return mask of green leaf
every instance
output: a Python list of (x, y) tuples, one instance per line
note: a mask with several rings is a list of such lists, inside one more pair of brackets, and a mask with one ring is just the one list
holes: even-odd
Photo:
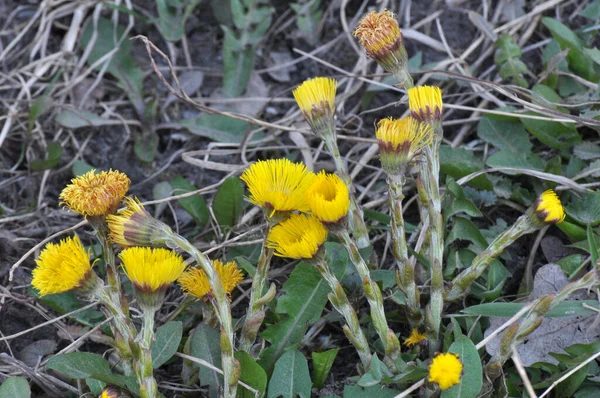
[[(199, 228), (203, 229), (206, 225), (210, 217), (208, 208), (202, 195), (198, 194), (187, 198), (178, 199), (178, 202), (183, 209), (193, 218)], [(173, 195), (179, 195), (197, 190), (197, 187), (196, 187), (180, 176), (176, 176), (171, 181), (171, 185), (173, 189)]]
[[(113, 51), (118, 46), (118, 50), (113, 54), (106, 71), (117, 78), (121, 87), (135, 107), (138, 115), (142, 115), (145, 107), (143, 99), (143, 72), (137, 65), (133, 55), (132, 42), (126, 38), (119, 43), (117, 42), (123, 35), (125, 31), (124, 27), (120, 25), (115, 26), (111, 20), (104, 18), (97, 19), (97, 27), (94, 26), (94, 20), (89, 18), (83, 29), (80, 40), (83, 48), (87, 50), (89, 45), (93, 45), (87, 61), (88, 65), (92, 65), (108, 53)], [(96, 41), (92, 44), (91, 40), (96, 29)], [(105, 64), (99, 64), (98, 69), (102, 68)]]
[[(220, 332), (201, 322), (196, 328), (190, 344), (190, 352), (192, 356), (201, 359), (221, 370)], [(209, 397), (218, 397), (220, 387), (223, 382), (223, 378), (221, 374), (205, 366), (194, 363), (194, 366), (199, 367), (199, 377), (201, 385), (207, 385), (209, 388)]]
[(596, 48), (584, 48), (583, 51), (586, 55), (592, 59), (596, 64), (600, 65), (600, 50), (599, 50)]
[[(536, 138), (549, 147), (557, 149), (563, 149), (581, 141), (581, 138), (574, 124), (524, 118), (521, 118), (521, 121), (529, 133), (536, 137)], [(532, 112), (527, 112), (527, 114), (538, 115)]]
[(460, 186), (449, 176), (446, 181), (446, 187), (449, 194), (449, 204), (444, 207), (444, 217), (446, 221), (455, 214), (463, 212), (472, 217), (481, 217), (482, 215), (478, 208), (473, 203), (470, 199), (467, 198), (461, 186)]
[[(74, 293), (68, 292), (57, 294), (53, 294), (40, 297), (38, 293), (32, 289), (31, 291), (33, 296), (46, 307), (50, 308), (60, 314), (64, 314), (72, 312), (84, 306)], [(92, 327), (105, 319), (105, 315), (100, 311), (91, 308), (70, 316), (70, 318), (85, 326)]]
[(388, 368), (384, 363), (380, 361), (377, 355), (374, 354), (370, 363), (368, 371), (360, 377), (360, 378), (357, 382), (358, 385), (362, 387), (369, 387), (377, 385), (381, 382), (384, 377), (391, 377), (392, 374)]
[(182, 338), (183, 328), (182, 322), (178, 321), (171, 321), (161, 326), (156, 329), (155, 339), (152, 345), (152, 364), (154, 369), (157, 369), (165, 363), (176, 353)]
[(223, 85), (225, 95), (233, 98), (241, 95), (245, 91), (253, 69), (254, 55), (254, 49), (250, 46), (246, 46), (237, 38), (232, 30), (223, 26), (225, 37), (223, 44), (223, 60), (224, 68)]
[(134, 152), (137, 158), (141, 161), (145, 163), (150, 163), (154, 160), (154, 156), (157, 150), (159, 142), (159, 139), (157, 134), (153, 132), (145, 132), (140, 135), (136, 135), (134, 142)]
[(570, 112), (566, 109), (553, 104), (563, 102), (562, 98), (550, 87), (542, 84), (537, 84), (531, 89), (539, 97), (533, 96), (531, 101), (535, 104), (554, 109), (564, 113), (568, 113)]
[(596, 398), (600, 396), (600, 389), (599, 387), (591, 386), (585, 386), (577, 391), (574, 395), (573, 397), (576, 398)]
[(29, 398), (31, 395), (30, 387), (26, 379), (21, 377), (8, 377), (0, 386), (0, 398)]
[(71, 171), (72, 170), (73, 177), (77, 177), (86, 173), (96, 168), (89, 164), (84, 161), (79, 160), (75, 160), (72, 165)]
[(458, 355), (463, 364), (463, 373), (460, 383), (446, 390), (442, 391), (441, 398), (473, 398), (477, 397), (482, 388), (483, 383), (482, 368), (481, 361), (477, 349), (471, 340), (466, 336), (462, 335), (453, 342), (448, 351)]
[(345, 385), (343, 394), (344, 398), (392, 398), (397, 396), (402, 391), (393, 390), (383, 386), (378, 385), (366, 388), (363, 388), (357, 385)]
[(313, 362), (314, 382), (315, 387), (320, 389), (324, 387), (325, 381), (329, 373), (337, 355), (339, 351), (339, 348), (335, 348), (327, 351), (321, 352), (311, 352)]
[(567, 208), (567, 214), (583, 225), (590, 224), (593, 226), (600, 224), (600, 192), (596, 191), (592, 192), (585, 192), (580, 194), (582, 198), (574, 198)]
[(226, 179), (220, 187), (217, 192), (212, 203), (212, 208), (216, 219), (220, 226), (226, 229), (230, 228), (236, 225), (242, 213), (243, 207), (244, 186), (237, 176), (231, 176)]
[(478, 136), (487, 142), (499, 149), (517, 153), (530, 152), (533, 146), (529, 139), (527, 132), (519, 121), (513, 121), (501, 120), (488, 117), (482, 117), (477, 127)]
[(562, 270), (569, 278), (569, 279), (576, 275), (582, 267), (584, 263), (584, 258), (582, 254), (572, 254), (561, 259), (555, 262), (560, 266)]
[[(163, 181), (154, 185), (152, 191), (154, 201), (155, 200), (160, 200), (165, 199), (170, 197), (173, 189), (168, 181)], [(162, 202), (157, 205), (155, 209), (154, 215), (157, 219), (162, 212), (167, 206), (167, 202)]]
[[(553, 307), (544, 316), (549, 318), (579, 316), (596, 314), (596, 312), (582, 306), (585, 304), (595, 308), (600, 308), (599, 302), (592, 300), (566, 300)], [(523, 308), (524, 304), (520, 303), (505, 303), (497, 302), (495, 303), (486, 303), (465, 308), (462, 312), (468, 314), (496, 317), (512, 317)]]
[(591, 259), (591, 264), (596, 264), (599, 256), (598, 248), (593, 230), (591, 225), (589, 223), (587, 226), (587, 238), (589, 247), (589, 251)]
[(158, 11), (161, 31), (166, 40), (175, 42), (180, 40), (184, 33), (185, 24), (189, 16), (200, 0), (185, 1), (179, 0), (157, 0), (156, 3)]
[[(204, 114), (194, 119), (180, 120), (181, 127), (186, 129), (193, 134), (211, 139), (218, 142), (235, 143), (240, 143), (248, 130), (249, 123), (241, 120), (234, 119), (221, 115), (214, 115)], [(262, 138), (263, 134), (257, 134), (253, 136), (253, 141)]]
[(556, 396), (561, 397), (571, 397), (577, 390), (585, 380), (588, 374), (588, 370), (589, 364), (582, 367), (563, 381), (557, 386)]
[(482, 250), (487, 247), (487, 242), (485, 238), (481, 233), (480, 229), (473, 224), (469, 219), (461, 217), (456, 217), (454, 220), (454, 225), (446, 240), (446, 246), (457, 240), (467, 240), (473, 242), (478, 248)]
[[(241, 370), (240, 380), (257, 390), (261, 393), (261, 397), (265, 393), (267, 385), (267, 375), (264, 369), (247, 353), (243, 351), (235, 352), (235, 358), (239, 361)], [(238, 398), (254, 398), (255, 394), (238, 384), (237, 395)]]
[[(456, 179), (460, 178), (483, 169), (484, 165), (480, 159), (476, 158), (473, 152), (462, 148), (452, 148), (443, 144), (440, 148), (440, 153), (441, 171), (446, 174)], [(493, 190), (493, 185), (485, 175), (481, 175), (469, 181), (469, 185), (473, 186), (479, 189)]]
[(511, 58), (520, 58), (522, 54), (520, 47), (515, 43), (511, 36), (507, 34), (502, 34), (504, 35), (499, 36), (496, 44), (496, 50), (494, 56), (494, 60), (495, 64), (499, 66), (504, 63)]
[[(313, 265), (306, 262), (301, 262), (294, 269), (282, 288), (282, 293), (277, 302), (275, 312), (285, 318), (281, 322), (274, 324), (268, 324), (262, 335), (272, 345), (264, 350), (259, 362), (269, 374), (274, 364), (282, 353), (290, 347), (295, 347), (303, 338), (309, 326), (316, 322), (320, 317), (327, 302), (327, 295), (330, 291), (328, 284), (322, 279), (320, 274)], [(336, 276), (341, 279), (345, 272), (349, 260), (347, 250), (339, 244), (326, 242), (325, 247), (329, 260), (329, 264)]]
[(97, 396), (100, 396), (106, 385), (107, 384), (103, 382), (92, 378), (86, 378), (85, 381), (91, 392)]
[(280, 397), (289, 398), (310, 398), (312, 384), (309, 372), (308, 364), (306, 359), (301, 352), (296, 349), (292, 349), (283, 354), (276, 363), (274, 369), (273, 374), (269, 382), (268, 391), (268, 398), (276, 398)]
[(50, 142), (47, 146), (45, 160), (36, 160), (30, 163), (30, 168), (33, 170), (44, 170), (49, 169), (54, 167), (58, 164), (63, 153), (63, 148), (59, 142)]
[[(499, 151), (490, 156), (485, 163), (490, 167), (499, 168), (513, 168), (544, 171), (545, 163), (539, 156), (533, 153), (516, 153), (505, 151)], [(516, 172), (508, 171), (502, 171), (506, 174), (516, 174)]]
[(586, 141), (576, 145), (573, 150), (573, 154), (580, 159), (586, 160), (599, 159), (600, 157), (600, 146), (588, 141)]

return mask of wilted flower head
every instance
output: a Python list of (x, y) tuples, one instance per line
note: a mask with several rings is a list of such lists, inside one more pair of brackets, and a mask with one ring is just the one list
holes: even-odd
[(376, 135), (380, 151), (382, 165), (386, 172), (393, 175), (400, 173), (406, 166), (419, 152), (424, 147), (431, 143), (433, 135), (433, 131), (430, 125), (420, 122), (412, 117), (406, 117), (402, 119), (393, 119), (390, 117), (385, 119), (380, 120), (377, 125)]
[(333, 129), (335, 109), (335, 101), (337, 81), (331, 78), (317, 77), (305, 81), (293, 91), (294, 98), (314, 133), (318, 135), (327, 134), (324, 130)]
[[(203, 270), (192, 266), (179, 277), (178, 282), (185, 294), (193, 296), (197, 298), (202, 298), (211, 292), (210, 284), (207, 276)], [(212, 265), (219, 276), (226, 294), (230, 294), (235, 288), (244, 278), (243, 274), (234, 261), (225, 264), (217, 259), (211, 261)]]
[(94, 169), (84, 174), (71, 180), (71, 184), (67, 185), (60, 194), (59, 199), (71, 210), (85, 216), (97, 216), (114, 213), (117, 209), (120, 202), (129, 188), (130, 184), (130, 180), (125, 174), (118, 171), (109, 170), (96, 173)]
[(409, 105), (411, 116), (419, 121), (431, 124), (437, 122), (438, 124), (441, 120), (443, 110), (442, 93), (441, 89), (436, 86), (420, 86), (408, 89)]
[(404, 345), (408, 347), (411, 347), (417, 344), (426, 339), (426, 335), (424, 333), (420, 333), (418, 329), (412, 329), (410, 336), (405, 339), (404, 341)]
[(436, 355), (431, 364), (429, 370), (429, 382), (433, 382), (439, 385), (440, 389), (445, 390), (459, 383), (460, 383), (463, 365), (457, 354), (451, 353), (443, 353)]
[(294, 214), (286, 220), (277, 225), (270, 230), (267, 239), (267, 247), (274, 249), (277, 256), (295, 259), (310, 259), (314, 257), (327, 237), (327, 230), (317, 218), (301, 214)]
[(320, 221), (326, 223), (334, 223), (339, 221), (346, 216), (350, 205), (349, 191), (346, 185), (339, 176), (322, 171), (318, 175), (309, 189), (306, 194), (307, 200), (309, 204), (310, 213)]
[(264, 161), (260, 160), (248, 167), (240, 177), (248, 186), (250, 194), (249, 200), (256, 205), (266, 210), (267, 214), (271, 215), (275, 212), (287, 212), (295, 210), (302, 211), (308, 211), (308, 204), (305, 195), (315, 178), (315, 174), (308, 170), (303, 163), (294, 163), (287, 159), (271, 159)]
[(162, 248), (136, 247), (124, 249), (119, 255), (124, 271), (134, 286), (140, 307), (145, 310), (157, 310), (162, 303), (166, 289), (170, 284), (178, 279), (186, 267), (186, 264), (180, 255), (170, 250)]
[(86, 251), (78, 237), (77, 236), (64, 239), (57, 244), (48, 243), (41, 252), (39, 257), (36, 261), (37, 266), (33, 271), (33, 275), (32, 286), (39, 291), (40, 296), (51, 294), (61, 293), (73, 290), (80, 294), (85, 294), (90, 292), (96, 288), (101, 281), (93, 271), (89, 251)]
[(113, 242), (123, 246), (163, 246), (166, 238), (171, 231), (171, 228), (162, 222), (156, 219), (149, 213), (145, 209), (139, 200), (129, 197), (124, 198), (126, 208), (115, 215), (108, 215), (106, 218), (110, 232), (110, 237)]
[(402, 80), (407, 78), (410, 79), (407, 68), (408, 56), (402, 42), (402, 35), (397, 21), (393, 14), (387, 10), (380, 12), (372, 11), (365, 16), (360, 22), (354, 32), (354, 36), (358, 38), (368, 55), (372, 58), (386, 71), (396, 74), (402, 74)]
[(565, 217), (564, 209), (559, 197), (553, 190), (547, 190), (538, 197), (534, 205), (535, 214), (540, 221), (549, 224), (556, 224), (562, 222)]

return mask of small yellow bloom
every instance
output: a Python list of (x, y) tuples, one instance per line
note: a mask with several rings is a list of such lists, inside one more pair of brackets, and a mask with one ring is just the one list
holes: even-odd
[(426, 335), (424, 333), (420, 333), (418, 329), (413, 329), (409, 337), (405, 339), (404, 344), (405, 346), (410, 347), (411, 347), (426, 339)]
[(435, 356), (429, 368), (429, 382), (436, 382), (443, 391), (457, 384), (460, 383), (463, 365), (456, 353), (443, 353)]
[(121, 392), (119, 389), (113, 386), (109, 386), (104, 389), (99, 397), (100, 398), (118, 398), (122, 397)]
[(37, 266), (33, 271), (33, 277), (32, 284), (39, 292), (40, 296), (51, 294), (61, 293), (84, 287), (89, 279), (94, 277), (90, 260), (90, 252), (85, 250), (78, 237), (77, 236), (64, 239), (57, 244), (49, 243), (45, 246), (36, 262)]
[(409, 105), (412, 117), (422, 122), (430, 123), (434, 122), (439, 122), (441, 119), (443, 110), (442, 93), (441, 88), (434, 86), (420, 86), (408, 89)]
[[(200, 298), (211, 292), (209, 281), (204, 271), (199, 268), (191, 267), (179, 277), (178, 282), (185, 294)], [(226, 293), (230, 294), (235, 288), (244, 278), (243, 274), (234, 261), (224, 264), (219, 260), (212, 260), (212, 265), (220, 278)]]
[(565, 217), (565, 212), (559, 197), (553, 190), (547, 190), (537, 199), (534, 205), (536, 214), (539, 220), (549, 224), (554, 224), (561, 223)]
[(337, 85), (337, 81), (331, 78), (317, 77), (305, 81), (293, 91), (294, 98), (314, 133), (318, 135), (328, 134), (333, 128), (333, 117), (335, 113), (335, 100)]
[(186, 264), (180, 255), (170, 250), (162, 248), (132, 247), (124, 250), (119, 254), (124, 270), (126, 274), (137, 289), (142, 291), (151, 292), (165, 289), (171, 283), (177, 280), (186, 267)]
[(316, 177), (314, 173), (308, 170), (303, 163), (294, 163), (287, 159), (272, 159), (264, 161), (258, 161), (247, 168), (240, 178), (247, 184), (250, 194), (249, 200), (256, 205), (268, 210), (271, 215), (276, 211), (285, 212), (296, 210), (301, 211), (308, 211), (308, 204), (304, 195)]
[(126, 208), (115, 215), (113, 214), (107, 216), (106, 219), (110, 232), (110, 237), (113, 242), (122, 246), (162, 246), (166, 237), (171, 230), (166, 224), (156, 219), (149, 213), (145, 209), (139, 200), (129, 197), (124, 198)]
[(91, 171), (71, 180), (71, 184), (67, 185), (60, 194), (59, 199), (71, 210), (85, 216), (95, 216), (114, 213), (117, 209), (120, 202), (129, 188), (130, 184), (130, 180), (125, 174), (115, 170), (103, 171), (96, 173), (94, 169)]
[(322, 222), (328, 223), (331, 222), (337, 222), (341, 219), (346, 216), (350, 205), (349, 192), (348, 188), (339, 176), (332, 174), (328, 174), (323, 171), (317, 175), (312, 185), (306, 194), (307, 200), (309, 204), (310, 213)]
[(293, 214), (286, 220), (275, 226), (269, 233), (267, 240), (267, 247), (274, 249), (277, 256), (298, 259), (309, 259), (313, 258), (327, 237), (327, 230), (319, 220), (315, 217), (298, 214)]
[(382, 164), (387, 173), (396, 174), (404, 167), (418, 154), (420, 150), (431, 143), (433, 136), (433, 130), (431, 126), (425, 123), (422, 123), (412, 117), (406, 117), (402, 119), (393, 119), (391, 117), (380, 120), (377, 125), (376, 135), (380, 151)]

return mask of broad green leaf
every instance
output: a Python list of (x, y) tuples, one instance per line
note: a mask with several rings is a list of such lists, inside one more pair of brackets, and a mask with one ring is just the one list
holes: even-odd
[[(203, 195), (196, 195), (180, 199), (178, 199), (178, 202), (185, 211), (190, 214), (200, 229), (203, 229), (206, 225), (210, 217), (209, 210), (203, 197)], [(173, 189), (173, 195), (179, 195), (197, 190), (196, 187), (180, 176), (176, 176), (171, 181), (171, 185)]]
[(599, 17), (600, 19), (600, 0), (595, 0), (591, 2), (578, 14), (585, 17), (593, 21), (596, 21)]
[(530, 152), (533, 146), (526, 131), (523, 126), (519, 121), (512, 121), (500, 120), (488, 117), (482, 117), (477, 127), (478, 136), (487, 142), (493, 145), (497, 148), (503, 150), (516, 153)]
[[(145, 107), (142, 91), (143, 87), (143, 72), (137, 65), (133, 55), (132, 43), (127, 37), (118, 44), (118, 40), (122, 37), (125, 30), (123, 26), (119, 25), (115, 26), (111, 19), (101, 18), (97, 19), (97, 26), (94, 26), (94, 20), (89, 18), (83, 29), (81, 36), (81, 46), (87, 50), (89, 45), (94, 45), (87, 60), (88, 65), (92, 65), (107, 54), (112, 51), (118, 46), (118, 50), (113, 54), (106, 71), (118, 79), (121, 87), (134, 105), (139, 115), (142, 115)], [(95, 30), (97, 32), (95, 43), (90, 43)], [(102, 68), (104, 64), (99, 64), (98, 69)]]
[[(285, 318), (281, 322), (274, 324), (268, 324), (262, 335), (266, 340), (270, 342), (271, 346), (264, 350), (260, 360), (261, 365), (270, 373), (273, 365), (284, 351), (290, 347), (295, 347), (303, 338), (309, 326), (318, 320), (327, 302), (327, 295), (330, 291), (328, 284), (322, 279), (320, 274), (313, 265), (306, 262), (300, 262), (295, 268), (282, 287), (282, 293), (277, 302), (275, 312)], [(343, 276), (349, 260), (347, 250), (339, 244), (326, 242), (325, 246), (331, 267), (334, 273), (340, 280)]]
[(146, 131), (141, 134), (136, 136), (134, 142), (134, 152), (137, 158), (141, 161), (145, 163), (150, 163), (154, 160), (154, 156), (157, 150), (159, 142), (159, 139), (157, 134), (151, 131)]
[(573, 154), (580, 159), (587, 160), (600, 159), (600, 146), (596, 144), (589, 141), (586, 141), (576, 145), (573, 150)]
[(178, 321), (171, 321), (157, 328), (155, 334), (155, 339), (152, 345), (152, 364), (154, 369), (158, 368), (168, 361), (177, 351), (182, 338), (183, 328), (182, 322)]
[(222, 228), (228, 229), (236, 225), (242, 214), (243, 206), (244, 187), (238, 177), (232, 176), (227, 178), (219, 188), (212, 203), (213, 212), (217, 221)]
[(184, 33), (185, 24), (189, 16), (200, 0), (193, 0), (189, 1), (183, 0), (156, 0), (157, 7), (159, 16), (159, 20), (161, 31), (166, 40), (175, 42), (180, 40)]
[[(236, 143), (240, 143), (248, 130), (249, 126), (248, 122), (231, 118), (221, 115), (214, 115), (204, 114), (196, 118), (179, 121), (181, 127), (186, 129), (193, 134), (208, 138), (218, 142)], [(257, 134), (253, 136), (253, 141), (262, 138), (263, 134)]]
[(229, 97), (237, 97), (245, 92), (253, 68), (254, 56), (254, 50), (251, 46), (247, 46), (238, 39), (233, 31), (227, 27), (223, 27), (225, 38), (223, 44), (223, 58), (224, 70), (223, 81), (224, 93)]
[[(196, 328), (190, 344), (190, 352), (192, 356), (203, 360), (220, 369), (222, 368), (221, 360), (220, 339), (220, 332), (201, 322)], [(199, 369), (199, 377), (201, 385), (207, 385), (209, 388), (209, 397), (218, 397), (219, 389), (223, 382), (223, 378), (221, 374), (207, 367), (194, 363)]]
[[(446, 174), (456, 179), (460, 178), (483, 169), (484, 165), (481, 159), (476, 158), (473, 152), (462, 148), (452, 148), (443, 144), (440, 148), (440, 153), (441, 171)], [(469, 181), (469, 184), (479, 189), (493, 190), (493, 186), (489, 179), (484, 174)]]
[(558, 397), (571, 397), (577, 390), (585, 380), (588, 375), (588, 370), (589, 364), (582, 367), (559, 384), (558, 384), (556, 393)]
[(498, 39), (496, 43), (496, 48), (494, 56), (494, 60), (495, 64), (499, 66), (504, 63), (511, 58), (520, 58), (522, 54), (520, 47), (515, 43), (511, 36), (507, 34), (502, 34)]
[(576, 275), (582, 267), (584, 263), (584, 258), (582, 254), (572, 254), (561, 259), (556, 262), (561, 268), (564, 273), (570, 278)]
[(103, 382), (92, 378), (86, 378), (85, 380), (86, 384), (90, 389), (91, 392), (97, 396), (100, 396), (106, 385), (107, 384)]
[(110, 121), (91, 112), (83, 110), (72, 110), (68, 109), (59, 113), (55, 118), (55, 122), (63, 127), (73, 129), (84, 127), (92, 126), (97, 127), (105, 125)]
[[(241, 371), (240, 380), (257, 390), (262, 394), (265, 393), (267, 385), (267, 375), (264, 369), (247, 353), (243, 351), (235, 352), (235, 357), (239, 362)], [(255, 394), (238, 384), (237, 397), (240, 398), (254, 398)]]
[(461, 217), (456, 217), (454, 220), (454, 225), (446, 240), (446, 247), (452, 243), (457, 240), (467, 240), (473, 242), (478, 248), (482, 250), (487, 247), (487, 241), (481, 233), (480, 229), (473, 224), (469, 219)]
[[(563, 149), (581, 141), (581, 139), (574, 124), (568, 123), (553, 122), (549, 121), (524, 118), (522, 118), (521, 121), (529, 133), (536, 137), (538, 140), (552, 148), (559, 149)], [(532, 111), (527, 114), (536, 115)]]
[(72, 165), (71, 171), (72, 170), (73, 177), (77, 177), (86, 173), (96, 168), (89, 164), (84, 161), (79, 160), (75, 160)]
[(570, 113), (567, 109), (554, 104), (563, 102), (562, 98), (550, 87), (542, 84), (537, 84), (531, 89), (537, 96), (532, 96), (532, 102), (539, 105), (557, 110), (564, 113)]
[(567, 214), (583, 225), (590, 224), (593, 226), (600, 224), (600, 192), (596, 191), (592, 192), (585, 192), (580, 194), (582, 198), (574, 198), (567, 208)]
[[(68, 292), (57, 294), (53, 294), (40, 297), (38, 293), (32, 289), (31, 291), (33, 296), (46, 307), (50, 308), (60, 314), (64, 314), (72, 312), (84, 306), (74, 293)], [(92, 327), (105, 319), (105, 315), (100, 311), (91, 308), (75, 314), (69, 317), (85, 326)]]
[(357, 385), (351, 385), (347, 384), (344, 388), (343, 394), (344, 398), (392, 398), (397, 396), (402, 391), (395, 390), (382, 386), (378, 385), (366, 388), (363, 388)]
[(339, 351), (339, 347), (322, 352), (311, 352), (313, 362), (314, 382), (315, 387), (319, 388), (323, 388), (327, 377), (328, 376), (335, 359)]
[(577, 391), (573, 396), (575, 398), (596, 398), (600, 396), (600, 387), (590, 386), (585, 386)]
[(376, 353), (372, 358), (367, 372), (361, 376), (357, 383), (360, 387), (369, 387), (377, 385), (381, 382), (384, 377), (391, 377), (392, 374), (388, 368), (384, 363), (380, 361)]
[(599, 50), (596, 48), (590, 49), (592, 48), (584, 48), (583, 50), (585, 54), (591, 58), (596, 64), (600, 65), (600, 50)]
[[(545, 317), (551, 318), (560, 317), (581, 316), (586, 315), (595, 314), (596, 312), (582, 306), (585, 304), (595, 308), (600, 308), (599, 302), (592, 300), (566, 300), (553, 307), (546, 313)], [(462, 312), (468, 314), (496, 317), (512, 317), (523, 308), (524, 304), (520, 303), (503, 303), (497, 302), (495, 303), (486, 303), (465, 308)]]
[(445, 221), (457, 213), (463, 212), (472, 217), (481, 217), (482, 215), (478, 208), (473, 203), (470, 199), (467, 198), (462, 188), (449, 176), (446, 181), (446, 187), (449, 194), (448, 203), (443, 209)]
[(441, 398), (473, 398), (477, 397), (482, 388), (483, 380), (481, 360), (477, 350), (471, 339), (466, 336), (462, 335), (453, 342), (448, 351), (457, 354), (463, 364), (463, 373), (460, 383), (446, 390), (442, 391)]
[(54, 167), (58, 164), (63, 153), (63, 148), (59, 142), (52, 142), (47, 145), (46, 151), (47, 152), (44, 160), (36, 160), (30, 163), (30, 168), (33, 170), (44, 170), (49, 169)]
[(277, 398), (281, 397), (288, 398), (310, 398), (312, 385), (309, 372), (308, 364), (306, 359), (301, 352), (296, 349), (291, 349), (282, 355), (276, 363), (268, 387), (268, 398)]
[(8, 377), (0, 386), (0, 398), (29, 398), (31, 395), (30, 387), (26, 379), (21, 377)]
[[(497, 168), (512, 168), (532, 170), (543, 171), (545, 164), (543, 160), (537, 155), (533, 153), (516, 153), (505, 151), (499, 151), (490, 156), (485, 163), (490, 167)], [(517, 174), (516, 172), (510, 171), (502, 171), (506, 174)]]

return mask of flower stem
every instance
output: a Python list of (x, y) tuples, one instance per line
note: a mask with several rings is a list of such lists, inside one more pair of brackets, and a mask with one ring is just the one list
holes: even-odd
[(398, 338), (393, 331), (389, 328), (385, 314), (382, 295), (378, 285), (371, 279), (369, 268), (361, 256), (357, 246), (345, 229), (341, 229), (335, 232), (350, 255), (351, 260), (355, 266), (362, 280), (364, 291), (370, 307), (371, 316), (375, 328), (384, 346), (386, 357), (391, 361), (386, 361), (391, 368), (395, 369), (394, 363), (400, 353), (400, 346)]
[(392, 218), (391, 220), (392, 242), (392, 251), (396, 260), (398, 271), (399, 288), (403, 291), (407, 299), (406, 306), (408, 318), (412, 329), (417, 329), (422, 321), (422, 316), (420, 310), (420, 295), (415, 280), (415, 271), (414, 267), (408, 258), (408, 253), (403, 215), (402, 203), (404, 195), (402, 191), (404, 182), (404, 174), (397, 175), (399, 176), (388, 175), (388, 194)]
[(236, 398), (237, 385), (240, 373), (239, 364), (234, 358), (234, 336), (229, 298), (226, 294), (222, 283), (218, 274), (213, 267), (209, 259), (186, 239), (171, 231), (169, 233), (170, 247), (179, 247), (193, 257), (200, 268), (204, 271), (207, 276), (214, 295), (214, 301), (218, 319), (221, 325), (221, 340), (220, 340), (222, 360), (222, 365), (224, 376), (224, 398)]
[(329, 285), (332, 291), (328, 296), (329, 300), (336, 310), (344, 317), (346, 324), (343, 328), (344, 333), (357, 350), (359, 356), (364, 369), (368, 369), (371, 361), (371, 354), (367, 340), (361, 328), (356, 313), (350, 304), (344, 290), (339, 281), (330, 268), (325, 254), (320, 254), (313, 260), (316, 266), (323, 278)]
[(137, 341), (139, 345), (139, 350), (137, 350), (136, 361), (134, 368), (138, 382), (140, 385), (140, 394), (141, 398), (156, 398), (158, 395), (158, 390), (156, 381), (153, 375), (153, 368), (152, 363), (151, 348), (154, 337), (154, 311), (147, 311), (143, 311), (143, 321), (142, 328), (138, 336)]

